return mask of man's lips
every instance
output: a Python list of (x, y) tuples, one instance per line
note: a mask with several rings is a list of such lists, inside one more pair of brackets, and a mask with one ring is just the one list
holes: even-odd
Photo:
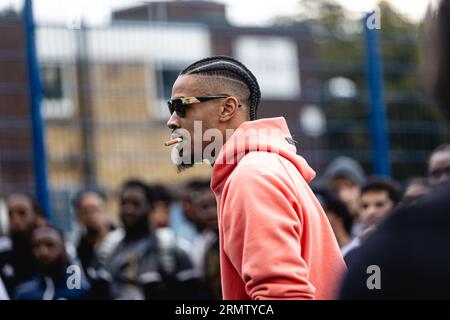
[(187, 138), (183, 136), (183, 135), (175, 133), (172, 133), (170, 137), (171, 139), (175, 139), (180, 138), (184, 140), (185, 139)]
[(186, 144), (190, 139), (190, 137), (189, 136), (181, 135), (183, 134), (172, 133), (170, 137), (172, 141), (176, 139), (178, 139), (177, 144), (178, 147), (185, 146)]

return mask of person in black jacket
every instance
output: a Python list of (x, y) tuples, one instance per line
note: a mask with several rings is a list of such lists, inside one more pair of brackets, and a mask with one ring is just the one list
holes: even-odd
[[(365, 241), (356, 254), (352, 262), (348, 267), (348, 272), (343, 282), (340, 294), (340, 299), (450, 299), (450, 232), (450, 183), (446, 182), (438, 187), (429, 194), (411, 204), (396, 211)], [(428, 84), (435, 99), (439, 103), (444, 115), (450, 120), (450, 0), (441, 0), (435, 12), (428, 10), (427, 25), (429, 32), (427, 38), (433, 41), (425, 46), (428, 51), (426, 69), (428, 73)]]

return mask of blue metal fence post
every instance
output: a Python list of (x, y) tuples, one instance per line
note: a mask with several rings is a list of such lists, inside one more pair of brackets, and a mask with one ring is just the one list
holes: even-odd
[(386, 109), (384, 97), (383, 77), (382, 68), (382, 59), (379, 42), (379, 30), (370, 23), (367, 19), (372, 19), (377, 12), (373, 12), (366, 15), (363, 20), (365, 35), (365, 50), (367, 74), (367, 78), (369, 85), (370, 109), (369, 115), (370, 119), (372, 157), (374, 174), (382, 176), (390, 176), (389, 141), (389, 135), (388, 131)]
[(24, 12), (23, 15), (25, 30), (26, 40), (29, 93), (30, 111), (30, 115), (32, 127), (33, 157), (33, 163), (36, 197), (49, 220), (51, 217), (51, 211), (49, 199), (46, 164), (45, 140), (44, 135), (44, 124), (41, 113), (40, 105), (42, 93), (35, 40), (35, 28), (33, 16), (32, 0), (25, 0)]

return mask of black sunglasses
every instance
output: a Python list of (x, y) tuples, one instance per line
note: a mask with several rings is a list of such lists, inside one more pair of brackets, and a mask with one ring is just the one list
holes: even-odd
[(170, 114), (171, 115), (172, 115), (174, 111), (180, 117), (185, 117), (186, 113), (187, 106), (198, 103), (215, 99), (226, 98), (230, 96), (226, 96), (222, 95), (223, 96), (208, 96), (188, 97), (182, 98), (172, 99), (168, 101), (168, 106)]

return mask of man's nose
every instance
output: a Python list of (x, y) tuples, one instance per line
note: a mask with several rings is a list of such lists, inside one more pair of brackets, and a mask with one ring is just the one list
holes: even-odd
[(378, 211), (376, 207), (374, 206), (372, 206), (368, 208), (366, 212), (367, 212), (367, 217), (372, 217), (377, 214)]
[(169, 119), (167, 123), (168, 128), (173, 130), (181, 128), (180, 127), (180, 117), (175, 113), (177, 112), (173, 112)]
[(39, 244), (35, 250), (35, 254), (37, 258), (46, 258), (48, 255), (48, 249), (44, 246), (40, 245)]
[(134, 214), (134, 206), (129, 204), (126, 204), (122, 206), (122, 212), (125, 214)]

